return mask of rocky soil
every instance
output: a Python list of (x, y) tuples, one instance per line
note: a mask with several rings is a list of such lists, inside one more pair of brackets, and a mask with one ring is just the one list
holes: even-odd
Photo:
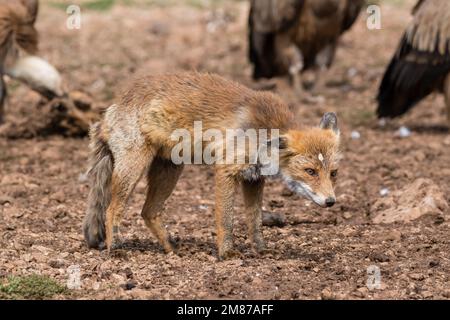
[[(283, 81), (277, 81), (276, 91), (298, 111), (299, 121), (304, 125), (316, 125), (324, 111), (337, 111), (341, 124), (344, 158), (339, 172), (338, 203), (332, 209), (323, 209), (287, 192), (279, 181), (269, 181), (264, 200), (264, 210), (284, 215), (284, 226), (264, 227), (264, 234), (271, 253), (258, 257), (250, 250), (242, 213), (243, 205), (240, 195), (236, 204), (236, 246), (243, 253), (241, 258), (220, 262), (216, 260), (212, 169), (194, 166), (187, 168), (167, 205), (165, 220), (179, 247), (177, 254), (165, 255), (139, 217), (145, 186), (140, 183), (131, 201), (122, 229), (127, 248), (114, 255), (87, 249), (83, 241), (81, 230), (88, 188), (84, 173), (87, 167), (88, 142), (86, 138), (42, 134), (47, 124), (39, 107), (39, 96), (13, 81), (8, 81), (10, 95), (6, 113), (6, 123), (0, 130), (0, 277), (40, 274), (65, 284), (79, 273), (80, 287), (52, 297), (58, 299), (177, 299), (181, 298), (292, 299), (450, 299), (450, 208), (450, 135), (446, 127), (445, 108), (442, 96), (431, 96), (406, 116), (385, 126), (380, 126), (374, 116), (376, 90), (385, 67), (409, 18), (412, 1), (384, 1), (382, 30), (367, 30), (364, 13), (354, 29), (344, 36), (326, 89), (315, 103), (299, 102)], [(165, 5), (119, 5), (105, 11), (84, 10), (81, 30), (67, 30), (65, 11), (44, 3), (37, 27), (41, 32), (41, 54), (61, 71), (70, 90), (84, 92), (100, 106), (107, 107), (131, 75), (194, 69), (219, 73), (253, 87), (246, 51), (246, 1), (169, 2)], [(7, 131), (26, 126), (34, 119), (32, 134), (8, 138)], [(396, 130), (405, 125), (412, 133), (403, 137)], [(380, 271), (380, 282), (373, 286), (374, 274)]]

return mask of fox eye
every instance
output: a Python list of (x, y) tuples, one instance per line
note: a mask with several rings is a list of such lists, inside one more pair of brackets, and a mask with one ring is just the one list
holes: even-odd
[(333, 178), (337, 177), (338, 171), (339, 170), (332, 170), (330, 174), (332, 178)]
[(307, 168), (306, 170), (305, 168), (305, 172), (312, 176), (317, 176), (317, 174), (316, 170), (315, 170), (311, 168)]

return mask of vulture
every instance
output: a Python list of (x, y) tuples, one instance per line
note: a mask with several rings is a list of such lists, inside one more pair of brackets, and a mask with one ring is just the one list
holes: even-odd
[(441, 92), (445, 94), (449, 122), (450, 120), (450, 0), (419, 0), (413, 9), (413, 19), (406, 29), (400, 41), (398, 48), (388, 66), (380, 85), (377, 99), (378, 103), (377, 114), (379, 118), (394, 118), (405, 113), (424, 98), (434, 92)]
[(4, 74), (23, 82), (35, 90), (48, 98), (63, 95), (60, 76), (56, 69), (44, 60), (36, 56), (38, 49), (38, 33), (34, 26), (37, 17), (39, 4), (37, 0), (0, 0), (0, 123), (2, 122), (4, 114), (4, 106), (6, 95), (6, 86), (4, 80)]
[(300, 72), (311, 69), (316, 71), (316, 80), (321, 80), (318, 72), (327, 70), (333, 62), (339, 37), (353, 25), (366, 1), (364, 0), (251, 0), (248, 24), (249, 38), (249, 58), (253, 66), (253, 79), (269, 78), (288, 75), (293, 83), (295, 89), (301, 91)]

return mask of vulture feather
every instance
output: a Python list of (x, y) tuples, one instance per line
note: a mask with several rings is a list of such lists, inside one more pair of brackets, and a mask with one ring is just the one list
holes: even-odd
[[(450, 79), (446, 81), (450, 71), (450, 0), (420, 0), (413, 9), (413, 18), (402, 37), (398, 48), (386, 70), (379, 89), (377, 116), (390, 118), (399, 116), (405, 113), (424, 98), (433, 92), (447, 90), (447, 103), (450, 103)], [(445, 89), (444, 83), (449, 83)]]

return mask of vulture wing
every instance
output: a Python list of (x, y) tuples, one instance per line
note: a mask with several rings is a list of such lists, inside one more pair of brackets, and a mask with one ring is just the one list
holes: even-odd
[(344, 32), (350, 29), (357, 19), (366, 1), (364, 0), (348, 0), (344, 15), (344, 18), (342, 28), (342, 32)]
[(38, 11), (38, 0), (0, 0), (0, 64), (2, 63), (12, 46), (17, 45), (24, 50), (31, 54), (35, 53), (37, 51), (38, 39), (38, 35), (37, 31), (34, 27), (34, 25)]
[(249, 29), (249, 59), (254, 65), (254, 72), (253, 76), (255, 79), (265, 77), (269, 78), (276, 75), (275, 54), (276, 56), (275, 45), (275, 38), (276, 34), (290, 28), (297, 20), (303, 6), (304, 0), (251, 0), (248, 25)]
[(403, 36), (399, 46), (386, 71), (379, 89), (377, 113), (379, 117), (395, 117), (403, 114), (432, 92), (440, 88), (445, 77), (450, 71), (450, 0), (419, 0), (413, 11), (414, 17)]

